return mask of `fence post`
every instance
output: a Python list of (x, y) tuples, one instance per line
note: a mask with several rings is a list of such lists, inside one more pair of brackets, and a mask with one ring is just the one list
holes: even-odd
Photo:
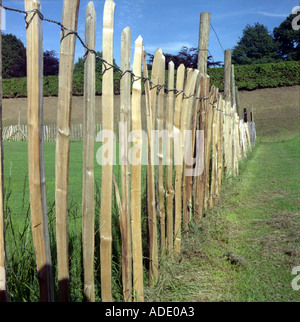
[(234, 112), (236, 112), (236, 94), (235, 77), (235, 68), (233, 64), (231, 66), (231, 103), (233, 108), (234, 106)]
[[(71, 34), (66, 37), (65, 32), (62, 32), (61, 37), (59, 73), (59, 84), (58, 103), (57, 126), (56, 155), (56, 162), (55, 166), (56, 172), (55, 188), (56, 218), (57, 250), (59, 296), (61, 302), (66, 302), (70, 300), (69, 293), (69, 265), (68, 242), (68, 187), (69, 165), (70, 135), (70, 129), (72, 101), (72, 88), (74, 60), (76, 36)], [(79, 5), (80, 0), (76, 0), (72, 1), (64, 0), (63, 5), (63, 9), (62, 24), (66, 27), (76, 31), (77, 29)]]
[(181, 126), (180, 125), (182, 109), (182, 102), (184, 83), (185, 67), (182, 63), (178, 68), (177, 72), (176, 89), (179, 93), (176, 97), (175, 101), (174, 124), (174, 145), (175, 167), (175, 209), (174, 232), (174, 250), (176, 253), (180, 253), (181, 243), (181, 224), (182, 202), (182, 164), (183, 160), (182, 149), (182, 134), (180, 130)]
[[(107, 302), (111, 302), (112, 300), (112, 186), (113, 164), (113, 155), (109, 155), (107, 164), (102, 165), (102, 179), (101, 200), (100, 233), (101, 237), (100, 248), (101, 270), (101, 279), (102, 301)], [(113, 135), (114, 127), (114, 106), (113, 69), (104, 71), (102, 85), (102, 116), (103, 130), (111, 133), (108, 135)], [(113, 42), (114, 20), (115, 4), (113, 0), (106, 0), (104, 7), (103, 20), (103, 59), (107, 61), (108, 63), (113, 64)], [(103, 160), (104, 156), (105, 151), (103, 149)]]
[[(166, 224), (165, 220), (166, 215), (165, 206), (165, 197), (164, 180), (163, 151), (163, 138), (161, 134), (164, 129), (165, 102), (165, 98), (164, 87), (159, 89), (158, 97), (157, 120), (157, 125), (159, 133), (158, 148), (158, 162), (159, 160), (158, 169), (158, 194), (159, 196), (158, 201), (159, 211), (160, 225), (161, 247), (161, 254), (164, 255), (166, 248), (166, 230), (165, 232)], [(165, 85), (165, 55), (160, 55), (159, 81), (158, 84)]]
[(232, 75), (231, 77), (232, 72), (231, 55), (231, 51), (232, 50), (229, 49), (225, 50), (224, 61), (224, 97), (225, 101), (229, 101), (231, 104), (231, 83)]
[[(174, 193), (173, 182), (172, 184), (173, 178), (173, 138), (171, 137), (173, 132), (174, 105), (174, 92), (170, 91), (168, 95), (168, 103), (166, 124), (166, 128), (168, 132), (167, 151), (167, 158), (168, 160), (166, 176), (167, 186), (166, 198), (167, 220), (167, 251), (172, 258), (173, 254), (173, 230), (174, 226), (173, 219), (173, 209)], [(168, 80), (168, 87), (172, 89), (174, 88), (174, 77), (175, 79), (174, 71), (174, 63), (170, 62), (168, 66), (169, 79)]]
[[(150, 161), (152, 165), (151, 169), (152, 173), (149, 173), (147, 178), (148, 182), (148, 209), (150, 209), (149, 216), (149, 235), (150, 239), (149, 252), (150, 263), (149, 272), (149, 283), (154, 285), (157, 281), (158, 277), (158, 244), (157, 221), (157, 213), (156, 202), (157, 198), (155, 186), (155, 169), (154, 165), (155, 163), (153, 151), (150, 156)], [(151, 108), (151, 115), (152, 119), (150, 120), (150, 114), (147, 114), (148, 118), (148, 130), (150, 126), (152, 131), (156, 129), (156, 112), (158, 99), (157, 90), (152, 89), (151, 93), (149, 87), (149, 92), (150, 98), (149, 105)], [(162, 54), (162, 50), (158, 48), (155, 53), (152, 67), (151, 80), (154, 84), (158, 84), (159, 80), (160, 64), (160, 58)], [(155, 149), (154, 144), (155, 146), (154, 139), (151, 135), (151, 140), (150, 145)], [(152, 202), (149, 200), (152, 199)], [(150, 107), (149, 110), (150, 113)]]
[[(141, 224), (141, 170), (142, 155), (141, 147), (142, 141), (141, 134), (142, 130), (141, 117), (141, 79), (138, 80), (134, 80), (132, 95), (132, 131), (136, 133), (134, 145), (137, 147), (137, 151), (133, 152), (136, 159), (132, 167), (131, 196), (132, 233), (133, 261), (133, 281), (134, 301), (144, 302), (143, 269), (142, 237)], [(133, 65), (133, 73), (137, 76), (141, 76), (142, 71), (141, 71), (143, 47), (143, 41), (140, 35), (135, 42), (135, 51)]]
[[(198, 56), (198, 67), (200, 78), (199, 76), (200, 96), (204, 97), (208, 96), (209, 90), (209, 78), (206, 77), (207, 71), (207, 67), (208, 51), (211, 13), (203, 12), (200, 16), (200, 29), (199, 33)], [(195, 223), (198, 224), (204, 213), (205, 184), (206, 165), (205, 160), (205, 151), (204, 147), (202, 147), (204, 150), (203, 157), (203, 171), (201, 175), (196, 177), (195, 182), (196, 180), (195, 214)], [(205, 131), (206, 127), (206, 116), (208, 104), (208, 98), (203, 98), (205, 99), (199, 101), (199, 111), (196, 130)], [(204, 142), (206, 141), (206, 137), (204, 137)]]
[(202, 12), (200, 16), (200, 30), (199, 34), (198, 55), (198, 67), (197, 67), (200, 73), (205, 74), (207, 73), (207, 65), (208, 53), (209, 33), (210, 29), (211, 13), (207, 12)]
[(213, 129), (212, 124), (214, 114), (214, 110), (212, 107), (216, 102), (217, 97), (216, 96), (216, 89), (214, 85), (211, 88), (210, 96), (209, 101), (210, 106), (208, 106), (206, 116), (206, 131), (205, 152), (205, 172), (206, 170), (205, 177), (205, 200), (204, 206), (206, 210), (209, 205), (210, 185), (210, 159), (211, 151), (212, 137), (212, 133)]
[[(3, 172), (3, 139), (2, 116), (2, 98), (3, 94), (2, 85), (2, 29), (1, 31), (2, 21), (1, 17), (2, 11), (2, 7), (0, 10), (0, 302), (9, 302), (9, 295), (7, 285), (6, 260), (5, 238), (4, 223), (4, 206), (3, 177), (4, 179)], [(2, 0), (0, 0), (0, 6), (2, 6)]]
[[(130, 125), (129, 121), (131, 117), (130, 113), (131, 109), (130, 107), (131, 75), (127, 73), (121, 78), (120, 85), (120, 121), (124, 127), (124, 133), (120, 138), (121, 152), (120, 150), (121, 170), (121, 182), (122, 204), (122, 218), (120, 218), (122, 245), (122, 268), (123, 290), (124, 302), (131, 302), (132, 298), (132, 260), (131, 237), (131, 227), (130, 204), (130, 166), (128, 163), (128, 150), (129, 146), (128, 141), (128, 135), (130, 132)], [(125, 71), (130, 69), (131, 53), (131, 29), (127, 27), (122, 31), (121, 40), (121, 69)]]
[[(156, 215), (155, 192), (155, 177), (153, 159), (153, 149), (152, 127), (153, 129), (152, 120), (152, 108), (151, 101), (150, 84), (148, 79), (145, 84), (146, 107), (147, 119), (147, 124), (148, 146), (148, 156), (147, 179), (147, 205), (148, 219), (149, 241), (149, 282), (150, 286), (156, 283), (158, 276), (158, 247), (157, 224)], [(144, 76), (148, 78), (148, 71), (145, 54), (144, 50), (143, 59), (143, 64)]]
[(219, 130), (218, 137), (218, 160), (217, 183), (216, 201), (218, 202), (219, 197), (220, 197), (222, 186), (222, 182), (223, 162), (223, 151), (224, 147), (223, 142), (224, 142), (223, 129), (224, 125), (223, 122), (223, 118), (224, 102), (222, 98), (221, 94), (219, 94), (219, 112), (218, 119), (219, 117), (218, 124), (219, 127), (218, 132)]
[(192, 178), (192, 174), (188, 174), (188, 172), (192, 172), (193, 166), (191, 164), (193, 159), (193, 155), (192, 136), (184, 132), (192, 129), (193, 107), (194, 103), (193, 97), (188, 97), (194, 94), (199, 72), (197, 69), (193, 71), (188, 71), (188, 74), (184, 91), (188, 98), (184, 98), (182, 109), (181, 120), (181, 133), (183, 140), (182, 152), (184, 157), (182, 182), (183, 180), (183, 225), (184, 231), (187, 231), (188, 227), (189, 220), (191, 219), (192, 200), (192, 187), (190, 184), (190, 179)]
[[(84, 293), (85, 301), (90, 302), (95, 302), (94, 272), (94, 247), (95, 243), (94, 236), (94, 219), (95, 213), (94, 188), (94, 135), (95, 113), (95, 66), (96, 58), (94, 54), (88, 53), (86, 57), (84, 69), (84, 109), (83, 132), (83, 173), (82, 196), (82, 237), (84, 281)], [(96, 34), (96, 15), (93, 2), (92, 1), (87, 4), (85, 19), (85, 41), (88, 48), (95, 50)]]
[[(45, 177), (43, 146), (43, 50), (42, 23), (38, 15), (32, 13), (28, 15), (27, 38), (27, 80), (28, 102), (28, 112), (27, 116), (28, 120), (28, 163), (29, 181), (31, 218), (33, 238), (35, 249), (37, 265), (37, 276), (40, 287), (40, 300), (49, 302), (54, 300), (51, 257), (46, 204)], [(41, 10), (40, 0), (25, 1), (25, 10), (29, 11), (34, 9)]]
[(218, 180), (217, 182), (218, 162), (218, 138), (219, 126), (218, 122), (219, 118), (219, 110), (218, 112), (219, 106), (219, 91), (217, 88), (216, 93), (216, 98), (217, 100), (215, 104), (212, 108), (214, 108), (214, 112), (212, 124), (212, 162), (211, 181), (210, 192), (209, 205), (212, 209), (215, 203), (217, 187)]

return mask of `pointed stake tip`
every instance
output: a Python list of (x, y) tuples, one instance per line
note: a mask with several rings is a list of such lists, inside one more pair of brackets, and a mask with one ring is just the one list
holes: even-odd
[(139, 37), (136, 39), (136, 43), (142, 43), (143, 41), (143, 39), (140, 34)]

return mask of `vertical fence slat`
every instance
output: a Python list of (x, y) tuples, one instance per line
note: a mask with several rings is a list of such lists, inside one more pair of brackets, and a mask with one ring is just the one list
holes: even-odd
[[(120, 121), (124, 127), (124, 132), (120, 136), (120, 141), (121, 149), (120, 153), (121, 167), (122, 213), (122, 218), (120, 218), (120, 226), (122, 242), (122, 270), (123, 290), (124, 302), (131, 302), (132, 298), (132, 260), (131, 237), (130, 196), (130, 167), (128, 163), (128, 152), (129, 148), (128, 139), (128, 134), (130, 131), (129, 124), (129, 120), (131, 117), (130, 113), (131, 75), (127, 73), (121, 78), (120, 87)], [(127, 26), (123, 31), (121, 37), (121, 70), (130, 70), (131, 54), (131, 29)]]
[(211, 154), (212, 132), (212, 123), (214, 114), (214, 110), (211, 106), (215, 104), (216, 98), (216, 89), (214, 85), (213, 85), (211, 89), (210, 95), (209, 104), (206, 115), (206, 123), (207, 131), (206, 129), (205, 152), (205, 172), (206, 170), (205, 179), (205, 202), (204, 206), (206, 210), (209, 205), (210, 183), (210, 158)]
[[(170, 91), (168, 95), (167, 120), (166, 118), (166, 130), (168, 131), (167, 152), (167, 159), (168, 159), (166, 176), (167, 186), (166, 198), (167, 220), (167, 234), (166, 238), (167, 242), (167, 251), (172, 257), (173, 251), (173, 229), (174, 231), (173, 212), (174, 208), (173, 205), (174, 199), (173, 176), (173, 136), (174, 106), (174, 92)], [(172, 89), (174, 88), (174, 63), (170, 62), (168, 66), (168, 87)]]
[(209, 95), (210, 77), (206, 74), (202, 74), (200, 78), (200, 96), (205, 98), (200, 101), (200, 107), (199, 114), (197, 122), (198, 122), (197, 128), (202, 131), (203, 131), (204, 135), (204, 146), (200, 148), (204, 150), (203, 170), (202, 174), (196, 178), (196, 187), (195, 210), (195, 219), (196, 225), (199, 221), (201, 217), (202, 218), (204, 214), (204, 210), (205, 188), (205, 179), (206, 171), (205, 169), (206, 165), (205, 160), (205, 156), (206, 150), (205, 152), (206, 133), (207, 129), (206, 124), (206, 118), (207, 110), (209, 107)]
[(218, 111), (215, 109), (218, 108), (218, 101), (219, 95), (217, 90), (216, 94), (217, 100), (212, 108), (214, 108), (213, 118), (212, 125), (212, 163), (211, 178), (210, 193), (209, 204), (210, 208), (213, 208), (216, 196), (216, 191), (217, 179), (216, 181), (217, 175), (217, 166), (218, 158), (217, 153), (218, 151), (217, 146), (218, 142), (217, 138), (218, 132), (218, 126), (217, 122), (218, 118)]
[[(163, 157), (164, 153), (163, 148), (163, 142), (162, 131), (164, 130), (165, 102), (165, 97), (164, 88), (161, 88), (158, 95), (157, 121), (157, 125), (159, 133), (158, 148), (158, 162), (159, 160), (158, 169), (158, 197), (159, 195), (158, 202), (159, 209), (160, 227), (161, 253), (164, 254), (166, 249), (166, 238), (165, 207), (165, 199), (164, 178), (164, 174)], [(165, 56), (161, 54), (160, 59), (159, 79), (158, 84), (165, 85)]]
[[(34, 14), (29, 14), (27, 18), (28, 25), (27, 28), (27, 72), (28, 112), (27, 116), (28, 122), (28, 166), (29, 178), (30, 200), (31, 218), (33, 238), (36, 256), (37, 268), (37, 276), (40, 287), (40, 301), (54, 301), (51, 258), (46, 206), (44, 167), (42, 131), (43, 87), (43, 52), (42, 23), (38, 16)], [(41, 9), (40, 0), (32, 1), (25, 1), (25, 10)]]
[[(94, 235), (95, 225), (94, 221), (95, 211), (94, 188), (94, 137), (95, 115), (95, 80), (96, 82), (95, 68), (96, 58), (94, 54), (88, 53), (85, 61), (84, 72), (84, 111), (83, 134), (83, 173), (82, 196), (82, 236), (83, 258), (84, 284), (84, 293), (85, 301), (94, 303), (95, 299), (94, 272), (94, 248), (95, 244)], [(92, 1), (88, 3), (85, 18), (85, 41), (88, 47), (89, 48), (95, 50), (96, 36), (96, 15), (93, 2)]]
[(174, 124), (174, 140), (175, 174), (175, 208), (174, 231), (174, 250), (176, 253), (180, 253), (181, 245), (181, 227), (182, 205), (182, 164), (183, 160), (182, 147), (181, 120), (182, 106), (182, 100), (183, 94), (180, 92), (183, 91), (184, 85), (185, 67), (182, 63), (178, 68), (177, 72), (176, 89), (179, 93), (176, 97), (175, 101)]
[[(100, 231), (101, 237), (100, 248), (101, 270), (101, 279), (102, 301), (107, 302), (112, 301), (112, 186), (113, 164), (113, 156), (109, 154), (108, 163), (102, 166), (101, 210), (100, 219)], [(114, 98), (113, 75), (113, 68), (105, 71), (102, 82), (102, 116), (103, 130), (113, 133), (114, 127)], [(106, 0), (104, 7), (103, 20), (103, 59), (107, 61), (108, 63), (113, 64), (113, 42), (114, 20), (115, 4), (113, 0)]]
[[(135, 160), (132, 165), (131, 196), (132, 235), (133, 263), (133, 280), (134, 302), (144, 302), (143, 269), (142, 241), (141, 222), (141, 167), (142, 155), (141, 146), (142, 142), (141, 133), (142, 129), (141, 116), (141, 79), (138, 80), (134, 80), (132, 92), (132, 132), (135, 133), (134, 142), (134, 146), (136, 146), (137, 150), (133, 147), (133, 153)], [(141, 76), (142, 57), (143, 45), (142, 38), (139, 36), (135, 43), (135, 51), (133, 65), (133, 73), (137, 76)]]
[[(149, 282), (150, 286), (156, 283), (158, 276), (158, 246), (157, 225), (157, 221), (155, 197), (155, 175), (153, 155), (153, 143), (152, 138), (153, 120), (152, 116), (153, 110), (152, 106), (150, 88), (150, 84), (148, 80), (145, 83), (146, 111), (147, 119), (148, 152), (147, 180), (147, 206), (148, 218), (149, 240)], [(143, 66), (144, 76), (148, 79), (148, 72), (146, 60), (144, 51), (143, 58)]]
[(218, 122), (218, 159), (217, 178), (218, 183), (217, 185), (216, 198), (217, 203), (220, 196), (222, 187), (223, 164), (223, 114), (223, 100), (221, 94), (219, 94), (219, 103)]
[[(155, 52), (152, 67), (151, 80), (153, 83), (154, 84), (159, 84), (159, 83), (160, 61), (162, 53), (162, 51), (159, 47)], [(152, 90), (150, 94), (151, 94), (151, 98), (152, 116), (152, 125), (153, 129), (156, 129), (157, 107), (157, 101), (158, 97), (157, 92), (156, 90)]]
[[(59, 79), (58, 102), (57, 127), (56, 156), (56, 174), (55, 191), (56, 213), (57, 258), (58, 264), (58, 273), (59, 295), (60, 301), (64, 302), (70, 300), (69, 289), (69, 266), (68, 243), (68, 186), (69, 164), (71, 108), (72, 102), (72, 88), (75, 45), (76, 39), (75, 35), (69, 35), (66, 37), (65, 32), (62, 32), (62, 39), (60, 49)], [(72, 30), (77, 30), (79, 4), (80, 0), (68, 1), (70, 0), (64, 0), (63, 7), (62, 24)]]
[(182, 176), (183, 174), (182, 182), (183, 180), (183, 226), (185, 231), (187, 231), (189, 222), (191, 218), (192, 208), (192, 186), (189, 181), (192, 180), (192, 176), (187, 173), (192, 170), (193, 166), (191, 164), (194, 156), (193, 155), (192, 136), (191, 138), (190, 132), (185, 134), (185, 131), (192, 131), (192, 127), (194, 99), (191, 95), (195, 94), (195, 88), (199, 72), (198, 70), (189, 71), (188, 74), (185, 89), (184, 91), (188, 98), (184, 99), (182, 108), (181, 127), (181, 133), (183, 137), (183, 146), (182, 151), (184, 155), (183, 171)]

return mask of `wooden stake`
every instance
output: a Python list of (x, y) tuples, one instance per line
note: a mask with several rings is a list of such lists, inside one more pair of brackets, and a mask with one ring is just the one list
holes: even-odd
[[(158, 198), (160, 225), (161, 249), (162, 256), (166, 250), (166, 227), (165, 218), (166, 214), (165, 209), (165, 200), (164, 177), (163, 154), (163, 139), (161, 135), (159, 136), (158, 147), (159, 150), (158, 155), (159, 164), (158, 167), (158, 188), (159, 200)], [(161, 88), (158, 95), (157, 121), (158, 130), (160, 134), (164, 129), (165, 103), (165, 94), (163, 88)], [(159, 74), (159, 84), (165, 84), (165, 56), (161, 55)]]
[(235, 69), (233, 63), (231, 66), (231, 103), (233, 108), (234, 106), (234, 112), (238, 111), (237, 110), (236, 105), (236, 95), (235, 90), (236, 92), (235, 79)]
[[(212, 165), (211, 178), (210, 195), (209, 204), (210, 208), (213, 208), (216, 199), (217, 181), (218, 156), (218, 111), (214, 109), (214, 112), (212, 124)], [(219, 91), (217, 88), (216, 93), (217, 100), (215, 103), (214, 108), (219, 108)]]
[[(131, 117), (130, 97), (131, 93), (131, 75), (128, 73), (121, 78), (120, 87), (120, 99), (121, 103), (120, 108), (120, 120), (123, 124), (125, 132), (120, 138), (121, 149), (121, 177), (122, 199), (122, 220), (120, 220), (122, 240), (122, 268), (123, 290), (124, 302), (131, 302), (132, 298), (132, 251), (131, 247), (130, 202), (130, 167), (128, 163), (128, 152), (129, 148), (128, 141), (128, 134), (130, 131), (130, 125), (129, 121)], [(129, 27), (126, 27), (123, 31), (121, 37), (121, 70), (130, 70), (131, 52), (131, 31)]]
[[(134, 301), (137, 302), (144, 302), (143, 269), (142, 237), (141, 228), (141, 172), (141, 164), (142, 158), (141, 143), (141, 133), (142, 129), (141, 116), (141, 79), (138, 80), (134, 80), (132, 94), (132, 131), (137, 133), (134, 144), (138, 148), (135, 154), (136, 162), (132, 166), (131, 197), (132, 232), (133, 262), (133, 279)], [(138, 76), (141, 76), (141, 71), (143, 47), (142, 37), (139, 36), (135, 43), (135, 51), (133, 65), (133, 73)]]
[(224, 97), (225, 101), (227, 101), (231, 102), (231, 75), (232, 71), (231, 56), (231, 51), (232, 50), (229, 49), (225, 50), (224, 63)]
[[(76, 35), (69, 35), (66, 37), (65, 32), (62, 32), (61, 37), (59, 76), (58, 109), (57, 116), (57, 130), (56, 153), (56, 176), (55, 191), (56, 213), (57, 256), (58, 266), (58, 272), (59, 294), (60, 301), (65, 302), (70, 300), (69, 295), (69, 265), (68, 242), (68, 187), (69, 165), (70, 137), (70, 129), (72, 102), (72, 91), (73, 73), (75, 49)], [(62, 24), (66, 27), (76, 31), (77, 29), (79, 5), (79, 0), (72, 1), (64, 0), (63, 7), (63, 11)]]
[(214, 110), (212, 107), (216, 102), (216, 89), (214, 85), (213, 85), (211, 89), (210, 95), (209, 104), (206, 115), (206, 127), (205, 154), (205, 172), (206, 170), (205, 179), (205, 202), (204, 206), (206, 210), (207, 209), (209, 205), (210, 183), (210, 175), (209, 177), (210, 171), (210, 157), (211, 153), (212, 133), (212, 128), (213, 130), (212, 123), (214, 114)]
[(236, 101), (237, 111), (240, 119), (244, 118), (243, 117), (243, 112), (240, 104), (240, 100), (239, 93), (237, 85), (235, 89)]
[(209, 106), (209, 96), (210, 76), (202, 74), (200, 80), (200, 97), (204, 97), (204, 99), (200, 101), (200, 108), (198, 122), (197, 129), (204, 131), (204, 158), (203, 173), (196, 178), (196, 186), (195, 209), (195, 223), (198, 224), (201, 217), (203, 217), (204, 213), (205, 186), (205, 179), (206, 173), (205, 166), (206, 168), (205, 157), (206, 149), (205, 149), (207, 134), (206, 135), (207, 130), (206, 117)]
[(221, 96), (221, 94), (219, 94), (219, 108), (220, 110), (218, 114), (218, 119), (219, 117), (218, 124), (219, 127), (218, 132), (218, 161), (217, 180), (218, 181), (217, 188), (216, 197), (218, 202), (221, 193), (222, 183), (223, 162), (223, 116), (222, 114), (224, 110), (224, 102)]
[[(167, 251), (170, 256), (174, 255), (173, 254), (173, 229), (174, 231), (173, 212), (174, 208), (173, 205), (174, 199), (173, 176), (173, 141), (172, 134), (173, 136), (174, 102), (174, 92), (170, 91), (168, 95), (168, 103), (166, 124), (166, 128), (169, 134), (170, 139), (167, 143), (167, 157), (168, 159), (166, 176), (167, 186), (166, 198), (167, 220)], [(174, 63), (170, 62), (168, 66), (168, 87), (172, 89), (174, 88)]]
[(200, 30), (199, 35), (198, 56), (198, 69), (201, 74), (207, 74), (207, 66), (208, 52), (209, 34), (210, 26), (211, 14), (207, 12), (202, 12), (200, 16)]
[[(84, 293), (85, 301), (94, 303), (95, 299), (94, 272), (94, 252), (95, 242), (94, 238), (95, 232), (94, 214), (95, 210), (94, 191), (94, 135), (95, 113), (95, 84), (96, 58), (94, 54), (88, 53), (85, 62), (84, 97), (83, 152), (83, 178), (82, 201), (82, 233), (83, 255), (84, 283)], [(89, 2), (86, 10), (85, 23), (85, 41), (87, 46), (91, 49), (95, 50), (96, 36), (96, 15), (93, 2)]]
[[(160, 64), (162, 53), (162, 49), (158, 48), (155, 53), (152, 68), (151, 80), (153, 84), (159, 84)], [(152, 117), (152, 125), (153, 129), (156, 129), (157, 106), (158, 97), (158, 93), (157, 90), (151, 90), (151, 97)]]
[[(113, 154), (108, 157), (108, 163), (102, 166), (102, 177), (101, 200), (100, 231), (101, 238), (100, 247), (101, 273), (101, 279), (102, 301), (107, 302), (111, 302), (112, 300), (112, 185), (113, 163)], [(113, 69), (109, 69), (104, 73), (102, 83), (102, 114), (103, 130), (109, 131), (113, 134), (114, 128), (114, 102)], [(103, 21), (103, 59), (113, 65), (113, 42), (114, 20), (115, 4), (113, 0), (106, 0), (104, 8)]]
[[(50, 246), (48, 227), (46, 203), (45, 178), (43, 147), (43, 136), (42, 132), (43, 126), (43, 50), (42, 23), (38, 16), (39, 15), (29, 14), (27, 22), (29, 22), (27, 29), (27, 75), (28, 109), (27, 120), (28, 118), (28, 165), (29, 179), (30, 199), (31, 219), (34, 245), (35, 249), (37, 266), (37, 276), (40, 287), (40, 300), (49, 302), (54, 300)], [(40, 0), (30, 0), (25, 2), (25, 10), (28, 11), (36, 9), (41, 10)]]
[(182, 204), (182, 163), (183, 161), (182, 146), (181, 123), (182, 103), (183, 93), (182, 93), (184, 86), (184, 82), (185, 68), (183, 64), (181, 64), (177, 71), (176, 90), (180, 92), (176, 97), (175, 101), (174, 124), (174, 146), (175, 168), (175, 211), (174, 234), (175, 239), (174, 242), (174, 250), (176, 253), (180, 253), (181, 245), (181, 226)]
[[(193, 97), (189, 97), (188, 99), (184, 99), (182, 108), (181, 123), (181, 134), (183, 138), (183, 142), (182, 151), (184, 154), (183, 177), (183, 226), (185, 231), (187, 231), (189, 222), (191, 218), (192, 211), (192, 198), (191, 189), (192, 187), (190, 183), (191, 176), (187, 176), (187, 171), (192, 169), (194, 167), (190, 165), (193, 158), (193, 151), (192, 140), (191, 136), (186, 136), (184, 131), (192, 130), (193, 110)], [(188, 73), (187, 79), (184, 91), (187, 96), (195, 95), (195, 88), (199, 72), (197, 69)]]
[[(149, 240), (149, 282), (150, 286), (156, 283), (158, 278), (158, 248), (157, 225), (157, 216), (155, 200), (155, 181), (153, 159), (153, 153), (152, 146), (153, 148), (152, 135), (152, 129), (153, 125), (151, 98), (149, 81), (147, 80), (145, 83), (146, 109), (147, 117), (147, 125), (148, 147), (148, 156), (147, 179), (147, 210), (148, 214)], [(143, 60), (143, 64), (144, 76), (148, 79), (148, 70), (144, 51)]]

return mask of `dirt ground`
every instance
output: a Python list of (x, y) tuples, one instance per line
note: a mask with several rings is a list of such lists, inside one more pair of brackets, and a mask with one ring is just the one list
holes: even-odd
[[(262, 118), (270, 118), (269, 110), (274, 107), (283, 108), (281, 107), (287, 108), (288, 114), (295, 118), (295, 116), (299, 115), (300, 97), (300, 85), (296, 86), (276, 88), (261, 89), (253, 91), (240, 91), (240, 95), (241, 105), (248, 108), (250, 112), (252, 104), (256, 121)], [(3, 99), (3, 122), (4, 126), (11, 125), (16, 125), (18, 121), (18, 112), (21, 108), (21, 123), (26, 125), (27, 111), (27, 98), (17, 98), (13, 99)], [(46, 125), (55, 124), (57, 115), (57, 97), (44, 97), (44, 124)], [(74, 124), (81, 124), (83, 119), (83, 97), (73, 97), (72, 106), (72, 118), (71, 122)], [(101, 96), (96, 96), (96, 123), (101, 123)], [(115, 104), (116, 108), (115, 113), (115, 119), (118, 123), (119, 116), (120, 96), (115, 96)], [(142, 100), (143, 104), (142, 108), (143, 112), (143, 122), (145, 119), (145, 100), (143, 96)], [(290, 110), (292, 108), (292, 116)]]

